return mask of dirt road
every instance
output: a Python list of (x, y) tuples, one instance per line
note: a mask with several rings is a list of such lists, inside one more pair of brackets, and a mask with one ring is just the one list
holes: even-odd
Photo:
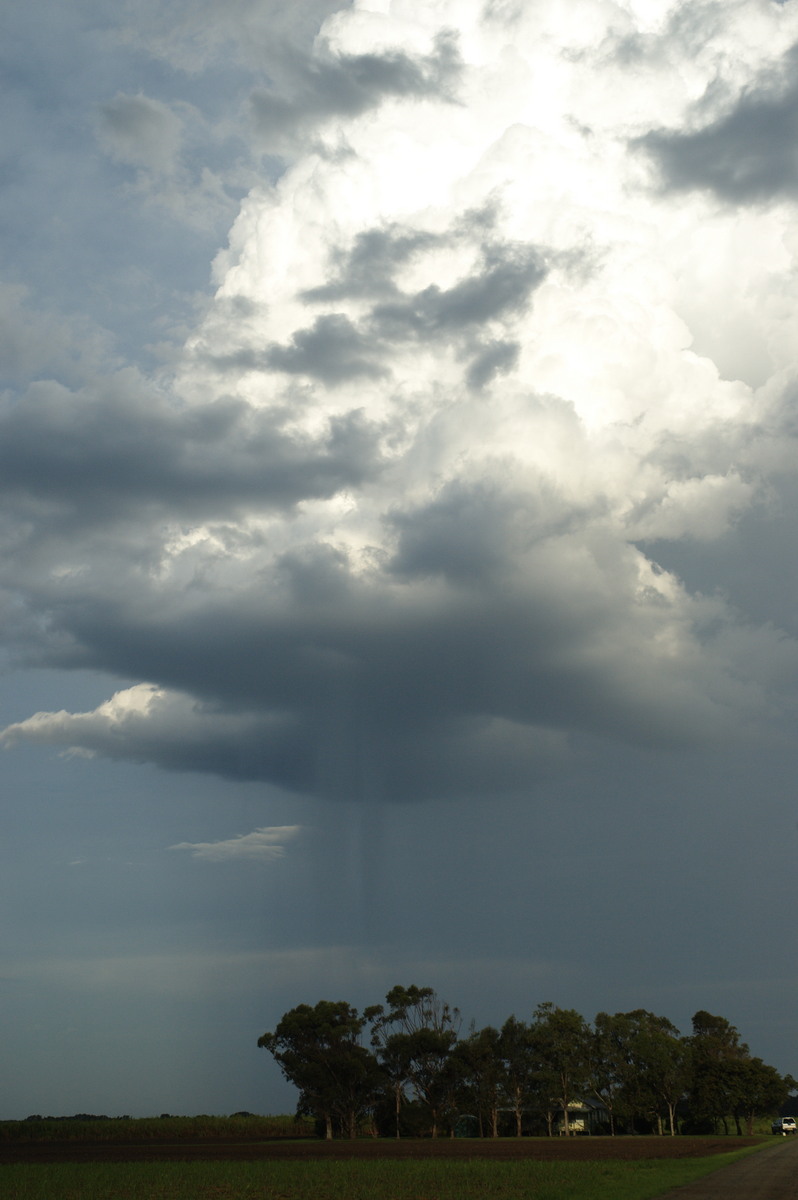
[(747, 1157), (743, 1161), (721, 1169), (705, 1179), (668, 1192), (657, 1200), (798, 1200), (798, 1135), (781, 1140), (775, 1145)]

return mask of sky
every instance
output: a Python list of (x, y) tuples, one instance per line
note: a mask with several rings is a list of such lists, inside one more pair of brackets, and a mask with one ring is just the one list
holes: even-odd
[(584, 1014), (649, 1008), (687, 1032), (699, 1008), (727, 1017), (757, 1056), (795, 1074), (798, 629), (798, 370), (798, 8), (795, 0), (263, 0), (36, 0), (9, 8), (4, 20), (0, 291), (0, 739), (2, 747), (0, 1119), (79, 1112), (133, 1115), (292, 1111), (297, 1096), (256, 1041), (292, 1006), (324, 999), (376, 1004), (394, 984), (430, 986), (477, 1025), (527, 1018), (545, 1000)]

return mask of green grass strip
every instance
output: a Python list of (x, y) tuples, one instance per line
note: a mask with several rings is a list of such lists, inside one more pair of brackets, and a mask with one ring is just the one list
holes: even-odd
[(689, 1183), (743, 1157), (745, 1150), (700, 1159), (578, 1162), (495, 1162), (483, 1160), (384, 1161), (232, 1162), (65, 1164), (11, 1164), (0, 1167), (0, 1195), (6, 1200), (651, 1200), (672, 1188)]

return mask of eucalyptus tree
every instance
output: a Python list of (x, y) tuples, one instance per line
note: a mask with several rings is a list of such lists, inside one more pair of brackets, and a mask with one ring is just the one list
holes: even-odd
[(684, 1095), (689, 1081), (689, 1049), (678, 1030), (667, 1018), (639, 1009), (623, 1015), (627, 1019), (628, 1090), (637, 1097), (638, 1107), (655, 1120), (659, 1134), (663, 1133), (663, 1118), (667, 1119), (669, 1134), (676, 1135), (676, 1107)]
[(501, 1056), (503, 1069), (503, 1087), (506, 1100), (514, 1115), (516, 1137), (522, 1135), (524, 1111), (528, 1109), (539, 1075), (538, 1063), (535, 1056), (530, 1026), (511, 1015), (505, 1022), (500, 1031), (498, 1049)]
[(796, 1089), (796, 1081), (789, 1076), (781, 1076), (777, 1070), (757, 1057), (749, 1057), (730, 1064), (734, 1099), (733, 1112), (737, 1134), (742, 1135), (741, 1120), (745, 1123), (747, 1134), (752, 1134), (755, 1117), (777, 1113), (790, 1093)]
[(456, 1096), (459, 1108), (468, 1111), (476, 1110), (480, 1135), (485, 1137), (486, 1127), (490, 1137), (498, 1137), (498, 1116), (503, 1094), (504, 1075), (501, 1048), (501, 1035), (494, 1027), (488, 1026), (478, 1030), (472, 1028), (467, 1038), (461, 1040), (454, 1046), (449, 1060), (455, 1080)]
[(628, 1076), (628, 1061), (624, 1040), (625, 1022), (622, 1014), (610, 1014), (600, 1011), (594, 1020), (589, 1053), (589, 1087), (594, 1095), (607, 1111), (611, 1135), (615, 1137), (619, 1108), (623, 1108), (624, 1089)]
[(588, 1086), (590, 1075), (590, 1030), (584, 1018), (574, 1009), (562, 1009), (550, 1003), (543, 1003), (536, 1008), (530, 1034), (538, 1075), (538, 1085), (542, 1098), (549, 1102), (546, 1108), (547, 1121), (551, 1132), (551, 1101), (561, 1108), (563, 1115), (563, 1134), (570, 1136), (569, 1106), (579, 1093)]
[(425, 1105), (429, 1114), (432, 1137), (437, 1136), (442, 1118), (452, 1109), (456, 1080), (450, 1065), (450, 1057), (457, 1042), (461, 1022), (459, 1010), (442, 1001), (431, 987), (420, 988), (415, 985), (404, 987), (397, 985), (386, 994), (387, 1009), (381, 1005), (366, 1009), (364, 1015), (372, 1024), (372, 1045), (391, 1079), (395, 1097), (398, 1135), (399, 1131), (399, 1113), (405, 1088), (409, 1088), (413, 1096)]
[(258, 1046), (267, 1049), (279, 1064), (283, 1074), (300, 1092), (298, 1111), (312, 1115), (324, 1123), (325, 1137), (331, 1139), (336, 1128), (347, 1137), (356, 1137), (359, 1122), (369, 1110), (383, 1082), (383, 1076), (375, 1056), (360, 1042), (366, 1019), (346, 1002), (320, 1001), (314, 1006), (302, 1004), (284, 1014), (274, 1031), (265, 1033), (258, 1039)]
[(751, 1057), (748, 1046), (740, 1041), (739, 1031), (726, 1019), (700, 1009), (693, 1017), (693, 1033), (687, 1040), (690, 1051), (690, 1071), (689, 1092), (691, 1115), (694, 1121), (709, 1123), (713, 1129), (719, 1120), (728, 1133), (727, 1118), (734, 1110), (740, 1073), (737, 1064)]

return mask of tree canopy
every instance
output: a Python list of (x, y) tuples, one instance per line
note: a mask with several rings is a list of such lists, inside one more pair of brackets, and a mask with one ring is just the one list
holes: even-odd
[(798, 1083), (752, 1055), (729, 1020), (702, 1010), (694, 1015), (691, 1034), (685, 1036), (665, 1017), (642, 1009), (612, 1014), (599, 1012), (591, 1026), (579, 1012), (546, 1002), (536, 1006), (528, 1023), (510, 1015), (500, 1029), (472, 1025), (462, 1038), (460, 1011), (441, 999), (432, 988), (413, 985), (392, 987), (382, 1003), (359, 1011), (345, 1001), (319, 1001), (314, 1007), (303, 1003), (284, 1014), (274, 1030), (259, 1037), (258, 1045), (272, 1054), (286, 1078), (299, 1090), (298, 1112), (315, 1116), (326, 1137), (353, 1137), (364, 1130), (389, 1136), (450, 1134), (464, 1114), (481, 1135), (539, 1133), (571, 1135), (590, 1107), (593, 1132), (645, 1132), (714, 1131), (718, 1126), (751, 1132), (756, 1116), (774, 1115)]
[(346, 1136), (355, 1137), (360, 1120), (372, 1104), (375, 1093), (382, 1084), (381, 1072), (372, 1054), (361, 1045), (360, 1037), (366, 1021), (347, 1002), (320, 1001), (313, 1008), (303, 1003), (285, 1014), (273, 1033), (265, 1033), (258, 1041), (258, 1045), (271, 1051), (286, 1078), (299, 1089), (298, 1113), (314, 1115), (324, 1123), (326, 1137), (331, 1138), (335, 1124)]

